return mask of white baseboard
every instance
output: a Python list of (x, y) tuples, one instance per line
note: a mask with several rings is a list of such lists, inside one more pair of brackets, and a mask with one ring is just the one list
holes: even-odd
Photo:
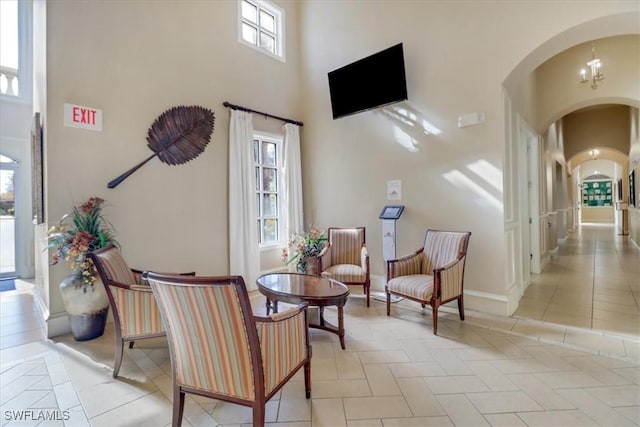
[(509, 309), (512, 303), (508, 296), (472, 290), (464, 289), (464, 303), (465, 309), (467, 308), (475, 311), (503, 316), (510, 316)]
[(58, 336), (67, 334), (71, 332), (70, 325), (70, 321), (67, 312), (63, 312), (61, 313), (57, 313), (48, 317), (45, 320), (47, 328), (47, 337), (50, 338)]
[[(549, 253), (543, 255), (540, 260), (540, 270), (541, 272), (545, 270), (545, 268), (549, 266), (551, 258)], [(540, 273), (535, 273), (538, 274)]]
[[(465, 289), (464, 294), (464, 302), (465, 308), (480, 312), (505, 316), (509, 316), (517, 308), (519, 297), (517, 287), (514, 286), (508, 296), (472, 290)], [(378, 292), (384, 293), (384, 289), (386, 282), (386, 276), (378, 275), (371, 275), (371, 293)], [(453, 302), (454, 307), (457, 303)]]
[(386, 283), (386, 276), (378, 275), (370, 275), (370, 292), (384, 292), (385, 287)]

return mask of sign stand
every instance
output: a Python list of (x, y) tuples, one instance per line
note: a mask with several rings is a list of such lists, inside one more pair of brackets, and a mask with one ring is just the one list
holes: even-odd
[[(396, 258), (396, 222), (400, 217), (404, 209), (404, 205), (392, 205), (390, 206), (385, 206), (379, 216), (382, 221), (382, 229), (383, 237), (382, 241), (383, 245), (383, 258), (385, 262)], [(386, 294), (382, 293), (377, 293), (373, 296), (375, 300), (386, 301)], [(392, 295), (391, 298), (391, 302), (395, 303), (403, 299), (403, 298)]]

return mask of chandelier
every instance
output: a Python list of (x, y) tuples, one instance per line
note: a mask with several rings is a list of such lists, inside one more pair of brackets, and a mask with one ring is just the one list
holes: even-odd
[(600, 153), (601, 152), (597, 149), (593, 149), (589, 151), (589, 154), (593, 160), (597, 160), (598, 157)]
[(590, 85), (593, 90), (597, 89), (604, 79), (604, 75), (601, 71), (602, 62), (595, 56), (595, 43), (592, 47), (592, 59), (586, 63), (589, 68), (589, 76), (586, 69), (581, 69), (580, 73), (581, 79), (581, 83), (591, 83)]

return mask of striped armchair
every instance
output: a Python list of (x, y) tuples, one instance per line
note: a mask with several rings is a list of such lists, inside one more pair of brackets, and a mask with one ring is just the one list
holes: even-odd
[(424, 246), (411, 254), (394, 260), (387, 260), (387, 283), (385, 287), (387, 308), (387, 316), (390, 316), (391, 295), (395, 295), (419, 302), (424, 308), (427, 303), (432, 307), (433, 325), (434, 335), (437, 335), (437, 314), (439, 306), (450, 301), (457, 299), (460, 319), (464, 321), (463, 289), (464, 269), (468, 244), (471, 233), (428, 230), (426, 233)]
[(173, 385), (173, 427), (181, 426), (184, 408), (185, 392), (251, 407), (253, 411), (253, 427), (265, 426), (265, 404), (299, 369), (304, 368), (306, 398), (311, 398), (310, 368), (311, 348), (309, 343), (306, 304), (266, 317), (253, 316), (248, 294), (243, 278), (239, 276), (219, 277), (189, 277), (148, 273), (148, 280), (158, 303), (167, 332), (172, 365)]
[(317, 269), (322, 277), (335, 280), (348, 285), (362, 285), (366, 298), (367, 308), (370, 304), (370, 279), (369, 256), (366, 245), (365, 232), (365, 227), (345, 228), (329, 227), (328, 232), (328, 244), (318, 256), (311, 263), (317, 263)]
[[(145, 273), (139, 270), (129, 268), (118, 249), (111, 245), (88, 254), (98, 273), (99, 277), (105, 288), (113, 314), (116, 344), (113, 377), (117, 377), (122, 363), (124, 343), (129, 341), (129, 348), (132, 348), (136, 340), (164, 336), (165, 332), (157, 305), (151, 289), (143, 277)], [(184, 273), (188, 275), (193, 275), (196, 273)]]

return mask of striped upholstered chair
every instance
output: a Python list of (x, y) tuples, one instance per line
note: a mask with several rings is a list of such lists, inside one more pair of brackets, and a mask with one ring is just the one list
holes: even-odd
[(362, 285), (366, 298), (366, 305), (370, 306), (370, 280), (369, 257), (365, 237), (365, 227), (347, 228), (330, 227), (328, 230), (328, 244), (318, 256), (316, 259), (321, 276), (327, 278), (339, 281), (347, 285)]
[(310, 376), (311, 348), (309, 342), (306, 304), (266, 317), (253, 316), (248, 294), (241, 276), (219, 277), (186, 277), (148, 273), (148, 279), (159, 306), (167, 332), (172, 365), (173, 387), (173, 427), (181, 426), (186, 392), (251, 407), (253, 411), (253, 426), (260, 427), (265, 424), (265, 404), (298, 370), (304, 368), (306, 398), (310, 398), (311, 389)]
[[(118, 249), (111, 245), (88, 254), (94, 265), (105, 288), (113, 314), (116, 344), (113, 377), (117, 378), (123, 357), (124, 342), (129, 342), (129, 348), (132, 348), (136, 340), (164, 336), (165, 332), (157, 305), (151, 289), (143, 277), (144, 273), (140, 270), (129, 268)], [(188, 275), (193, 275), (196, 273), (184, 273)]]
[(464, 321), (463, 287), (464, 271), (468, 244), (471, 232), (458, 232), (427, 230), (425, 238), (424, 246), (411, 254), (394, 260), (387, 260), (387, 285), (385, 286), (387, 303), (387, 315), (390, 316), (391, 295), (395, 295), (419, 302), (424, 308), (427, 303), (432, 307), (433, 325), (434, 335), (437, 335), (437, 324), (438, 306), (453, 300), (457, 300), (460, 319)]

